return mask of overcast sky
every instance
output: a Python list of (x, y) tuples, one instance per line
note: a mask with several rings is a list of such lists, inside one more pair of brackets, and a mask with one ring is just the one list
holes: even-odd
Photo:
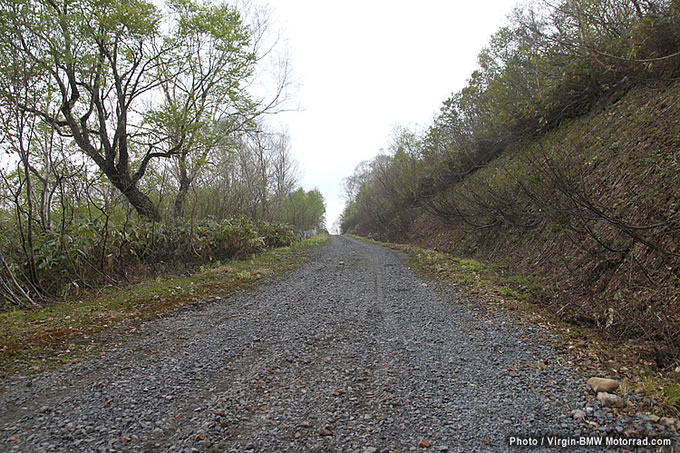
[(302, 186), (307, 190), (318, 188), (324, 195), (327, 205), (327, 223), (329, 228), (342, 212), (344, 204), (340, 194), (342, 179), (352, 174), (357, 164), (374, 156), (387, 144), (392, 130), (398, 125), (421, 130), (430, 124), (441, 104), (450, 94), (463, 88), (476, 65), (476, 57), (493, 33), (502, 25), (516, 2), (509, 0), (411, 0), (348, 0), (338, 1), (302, 0), (255, 0), (256, 4), (268, 4), (272, 11), (272, 25), (281, 35), (279, 48), (287, 51), (297, 87), (289, 105), (300, 110), (278, 115), (272, 120), (288, 130), (291, 138), (292, 153), (300, 165)]

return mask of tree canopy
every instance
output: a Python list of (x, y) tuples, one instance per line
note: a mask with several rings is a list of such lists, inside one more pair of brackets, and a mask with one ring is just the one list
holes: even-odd
[[(280, 60), (269, 38), (267, 13), (253, 7), (241, 9), (220, 0), (169, 0), (165, 5), (143, 0), (0, 0), (0, 149), (3, 153), (0, 169), (0, 307), (27, 306), (88, 287), (128, 280), (129, 273), (157, 272), (164, 267), (183, 266), (248, 254), (266, 247), (290, 244), (294, 234), (322, 224), (325, 207), (319, 192), (299, 190), (298, 176), (286, 133), (268, 129), (265, 117), (285, 105), (289, 74), (286, 60)], [(283, 62), (273, 68), (274, 80), (263, 80), (262, 65)], [(267, 97), (257, 97), (251, 90), (254, 83), (267, 86)]]
[[(410, 153), (404, 154), (398, 145), (389, 146), (389, 152), (359, 166), (356, 174), (347, 180), (348, 201), (343, 218), (343, 228), (396, 236), (409, 226), (408, 210), (432, 209), (431, 200), (521, 142), (544, 135), (564, 122), (615, 102), (633, 87), (640, 84), (675, 80), (680, 73), (680, 26), (680, 3), (675, 0), (561, 0), (556, 2), (535, 0), (514, 11), (507, 25), (497, 31), (478, 56), (478, 67), (470, 76), (467, 85), (444, 101), (437, 117), (421, 136), (413, 139), (406, 130), (399, 139), (412, 144)], [(439, 212), (444, 217), (458, 215), (451, 206)]]
[(252, 29), (245, 25), (238, 10), (225, 3), (202, 3), (190, 0), (171, 0), (163, 10), (148, 1), (94, 0), (1, 0), (0, 30), (2, 73), (5, 84), (0, 91), (1, 106), (45, 123), (62, 137), (68, 137), (127, 199), (142, 216), (157, 220), (161, 217), (150, 196), (139, 187), (153, 159), (175, 158), (179, 187), (176, 206), (177, 215), (183, 213), (183, 201), (189, 186), (215, 149), (229, 150), (229, 138), (273, 105), (260, 105), (252, 100), (245, 87), (252, 77), (259, 58)]

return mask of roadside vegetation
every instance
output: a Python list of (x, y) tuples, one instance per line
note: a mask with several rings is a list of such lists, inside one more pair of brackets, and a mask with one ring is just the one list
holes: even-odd
[[(678, 153), (680, 104), (680, 4), (676, 1), (566, 0), (552, 3), (537, 1), (515, 11), (507, 26), (497, 32), (479, 56), (479, 69), (471, 75), (467, 86), (444, 102), (439, 115), (424, 132), (397, 130), (388, 152), (360, 165), (345, 184), (347, 202), (342, 222), (342, 231), (383, 240), (415, 243), (460, 257), (458, 267), (497, 266), (530, 278), (520, 285), (502, 284), (506, 294), (530, 300), (570, 325), (592, 328), (608, 339), (637, 342), (650, 348), (652, 365), (661, 370), (674, 370), (680, 362), (680, 157)], [(485, 274), (480, 270), (458, 277), (468, 279)]]
[(120, 287), (110, 287), (87, 291), (62, 303), (38, 309), (9, 311), (0, 314), (0, 377), (17, 373), (28, 374), (68, 364), (83, 357), (99, 353), (102, 349), (135, 335), (140, 322), (156, 318), (183, 309), (199, 308), (208, 303), (228, 303), (220, 300), (237, 290), (251, 287), (259, 283), (294, 270), (308, 258), (307, 251), (328, 241), (330, 237), (324, 233), (308, 239), (297, 241), (288, 246), (281, 246), (238, 260), (217, 261), (203, 266), (190, 275), (168, 275)]
[[(285, 107), (289, 82), (289, 65), (275, 49), (266, 12), (255, 8), (237, 8), (224, 2), (169, 1), (162, 6), (145, 0), (78, 0), (59, 2), (40, 0), (0, 0), (0, 227), (0, 311), (37, 309), (76, 299), (105, 287), (132, 284), (169, 273), (190, 275), (202, 266), (248, 256), (275, 247), (290, 246), (298, 236), (318, 230), (324, 223), (325, 204), (320, 191), (300, 188), (286, 133), (267, 129), (266, 118)], [(248, 88), (256, 84), (269, 87), (270, 98), (256, 97)]]

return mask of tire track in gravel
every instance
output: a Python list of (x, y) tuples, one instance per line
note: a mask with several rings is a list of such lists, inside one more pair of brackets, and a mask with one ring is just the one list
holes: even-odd
[[(333, 237), (331, 243), (312, 252), (312, 260), (295, 272), (254, 289), (239, 293), (199, 311), (184, 312), (142, 325), (143, 338), (132, 339), (114, 351), (59, 372), (48, 373), (32, 379), (7, 384), (7, 391), (0, 396), (0, 447), (3, 451), (222, 452), (353, 452), (424, 451), (418, 445), (422, 439), (433, 445), (428, 451), (508, 451), (508, 434), (589, 434), (595, 427), (570, 417), (570, 410), (590, 408), (607, 418), (607, 410), (587, 401), (584, 383), (565, 364), (567, 359), (551, 348), (542, 329), (518, 321), (513, 315), (499, 310), (477, 311), (453, 294), (433, 290), (404, 266), (404, 254), (344, 237)], [(611, 426), (597, 426), (603, 433), (616, 429), (613, 417)], [(540, 360), (546, 367), (529, 366)]]

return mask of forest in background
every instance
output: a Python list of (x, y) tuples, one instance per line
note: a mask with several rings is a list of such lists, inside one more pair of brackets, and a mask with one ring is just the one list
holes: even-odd
[(361, 165), (345, 181), (346, 206), (342, 218), (341, 231), (392, 241), (418, 243), (451, 253), (506, 265), (514, 272), (537, 276), (543, 284), (530, 297), (565, 320), (601, 329), (615, 337), (653, 343), (659, 367), (669, 366), (680, 358), (680, 184), (680, 84), (680, 3), (676, 0), (538, 0), (515, 10), (507, 25), (496, 32), (479, 55), (479, 68), (470, 76), (467, 86), (447, 99), (432, 124), (424, 131), (397, 130), (386, 151)]
[[(189, 0), (169, 0), (162, 8), (146, 0), (0, 0), (0, 309), (31, 308), (96, 287), (133, 281), (162, 272), (188, 271), (201, 264), (245, 256), (265, 248), (289, 245), (298, 235), (324, 226), (325, 203), (320, 191), (299, 188), (297, 167), (290, 153), (287, 134), (267, 129), (265, 118), (284, 108), (290, 76), (288, 62), (275, 53), (275, 43), (268, 39), (268, 17), (265, 10)], [(273, 94), (258, 98), (259, 91)]]

